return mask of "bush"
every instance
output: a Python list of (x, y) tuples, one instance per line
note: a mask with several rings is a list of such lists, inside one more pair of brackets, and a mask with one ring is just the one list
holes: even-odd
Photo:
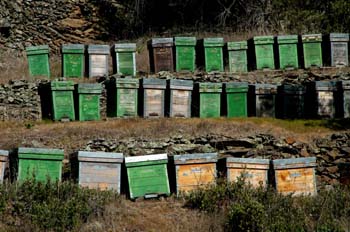
[(76, 184), (68, 182), (52, 182), (49, 180), (45, 183), (32, 180), (28, 180), (20, 184), (15, 184), (7, 183), (0, 186), (0, 222), (5, 225), (16, 228), (19, 230), (30, 225), (32, 226), (31, 230), (47, 230), (62, 231), (73, 230), (77, 228), (91, 216), (98, 215), (103, 213), (105, 204), (117, 197), (115, 193), (108, 191), (101, 191), (82, 188)]
[(326, 232), (349, 231), (350, 227), (350, 186), (336, 186), (331, 190), (321, 190), (317, 196), (304, 196), (294, 197), (291, 195), (282, 195), (278, 193), (273, 189), (255, 188), (249, 185), (244, 184), (244, 180), (239, 180), (235, 183), (228, 183), (224, 182), (211, 186), (207, 189), (199, 189), (192, 192), (186, 197), (187, 206), (205, 211), (213, 214), (218, 213), (226, 215), (225, 231), (277, 231), (282, 232), (297, 231), (315, 231)]

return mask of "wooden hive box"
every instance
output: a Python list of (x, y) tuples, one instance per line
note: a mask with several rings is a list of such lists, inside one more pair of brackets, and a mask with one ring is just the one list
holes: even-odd
[(270, 163), (270, 159), (265, 159), (243, 158), (239, 158), (228, 157), (226, 160), (226, 170), (227, 180), (230, 182), (237, 181), (237, 178), (243, 177), (246, 182), (250, 184), (254, 187), (258, 187), (260, 186), (267, 187), (268, 181), (268, 172)]
[(7, 161), (8, 161), (8, 153), (9, 155), (8, 151), (2, 150), (0, 150), (0, 183), (2, 183), (4, 179), (5, 170)]
[(157, 154), (155, 155), (150, 155), (129, 157), (125, 157), (125, 163), (127, 175), (129, 190), (129, 195), (131, 199), (139, 198), (141, 197), (148, 198), (157, 197), (165, 195), (167, 196), (170, 195), (170, 189), (168, 177), (167, 167), (168, 159), (167, 154)]
[(197, 154), (192, 154), (176, 155), (173, 157), (175, 166), (176, 186), (176, 191), (178, 195), (181, 192), (187, 192), (212, 183), (216, 183), (217, 171), (216, 166), (218, 153), (199, 153)]
[(20, 181), (34, 177), (36, 181), (47, 181), (48, 177), (52, 181), (61, 180), (62, 168), (62, 162), (64, 158), (64, 151), (60, 149), (31, 148), (18, 148), (18, 174), (17, 179)]
[(274, 172), (275, 184), (277, 191), (283, 194), (304, 195), (311, 194), (309, 195), (314, 195), (317, 193), (315, 173), (316, 159), (315, 157), (311, 157), (307, 158), (282, 159), (272, 160)]
[(80, 151), (73, 155), (72, 168), (72, 173), (74, 173), (74, 177), (79, 180), (79, 185), (85, 187), (98, 189), (105, 190), (114, 190), (120, 193), (121, 175), (121, 165), (123, 162), (123, 153), (94, 152)]
[(88, 45), (88, 77), (104, 76), (108, 76), (109, 68), (109, 61), (110, 50), (108, 45)]
[(193, 86), (193, 81), (189, 80), (178, 80), (174, 79), (172, 80), (168, 80), (168, 88), (169, 86), (167, 93), (168, 97), (167, 98), (167, 114), (171, 117), (191, 117), (191, 105)]
[(165, 79), (145, 78), (143, 80), (142, 78), (143, 96), (143, 106), (142, 104), (143, 110), (143, 117), (148, 118), (153, 118), (164, 117), (165, 107), (165, 99), (166, 81)]
[(154, 38), (148, 42), (149, 55), (150, 65), (151, 71), (157, 73), (161, 71), (168, 71), (173, 72), (174, 70), (173, 46), (174, 44), (173, 38)]

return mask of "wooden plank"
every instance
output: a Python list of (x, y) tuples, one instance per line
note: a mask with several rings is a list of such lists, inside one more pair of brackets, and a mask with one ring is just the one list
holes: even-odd
[(0, 161), (0, 183), (2, 183), (4, 179), (4, 175), (6, 166), (6, 162), (4, 161)]
[(231, 168), (244, 169), (255, 169), (268, 170), (269, 168), (269, 164), (252, 164), (236, 163), (227, 163), (227, 168)]
[(317, 190), (316, 185), (315, 173), (314, 168), (296, 168), (298, 169), (293, 169), (275, 170), (276, 187), (278, 192), (285, 194), (301, 195), (308, 194), (315, 195)]
[(227, 176), (228, 181), (237, 181), (238, 178), (244, 177), (246, 182), (251, 184), (253, 187), (257, 187), (261, 186), (266, 187), (268, 182), (268, 171), (267, 169), (263, 169), (245, 168), (247, 169), (241, 168), (232, 168), (228, 167)]
[(199, 187), (199, 186), (206, 185), (211, 183), (215, 183), (216, 177), (216, 163), (207, 163), (201, 164), (195, 163), (197, 164), (176, 165), (176, 170), (177, 192), (184, 191), (192, 190)]

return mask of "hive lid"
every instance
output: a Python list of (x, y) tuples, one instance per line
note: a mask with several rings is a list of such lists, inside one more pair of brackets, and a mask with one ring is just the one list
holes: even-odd
[(101, 93), (102, 91), (102, 85), (98, 83), (81, 83), (79, 84), (78, 85), (78, 93)]
[(226, 82), (228, 83), (224, 83), (226, 92), (242, 92), (243, 90), (245, 93), (248, 89), (248, 83), (246, 82)]
[(191, 154), (175, 155), (173, 156), (175, 164), (188, 163), (210, 163), (217, 162), (218, 156), (218, 154), (216, 153), (194, 153), (196, 154)]
[(205, 47), (216, 46), (221, 47), (219, 46), (224, 46), (224, 39), (221, 37), (217, 37), (213, 38), (204, 38), (203, 43), (204, 41), (204, 45)]
[(316, 162), (316, 157), (306, 157), (308, 158), (303, 158), (285, 159), (277, 159), (272, 161), (274, 169), (284, 169), (297, 168), (310, 167), (314, 167), (317, 165)]
[(274, 42), (274, 36), (256, 36), (252, 39), (254, 40), (254, 44), (273, 44)]
[(162, 89), (166, 89), (166, 79), (149, 78), (143, 78), (142, 80), (142, 84), (144, 88), (151, 88)]
[(49, 46), (47, 45), (39, 45), (37, 46), (30, 46), (26, 47), (26, 51), (34, 51), (43, 50), (47, 50), (47, 51), (49, 50)]
[(74, 82), (72, 81), (52, 81), (50, 84), (52, 90), (74, 90)]
[(152, 46), (157, 45), (167, 45), (172, 46), (173, 44), (173, 38), (153, 38), (151, 41)]
[(115, 51), (136, 51), (136, 43), (116, 43), (114, 46)]
[(139, 79), (133, 78), (116, 78), (115, 81), (117, 87), (132, 88), (138, 88), (139, 86)]
[(81, 158), (92, 158), (90, 159), (97, 158), (101, 158), (113, 160), (119, 160), (124, 158), (123, 153), (119, 153), (105, 152), (99, 152), (83, 151), (79, 151), (78, 154), (78, 160), (81, 160)]
[(269, 165), (270, 161), (269, 159), (250, 158), (238, 158), (232, 157), (228, 157), (227, 156), (226, 161), (229, 162), (244, 164), (264, 164)]
[(337, 82), (335, 81), (316, 81), (314, 82), (315, 84), (315, 89), (318, 90), (326, 90), (333, 91), (337, 90)]
[(109, 50), (109, 46), (107, 45), (88, 45), (88, 53), (91, 54), (97, 54), (108, 55), (110, 54)]
[(227, 42), (227, 49), (230, 50), (246, 50), (248, 47), (247, 41), (236, 41), (234, 42)]
[(281, 86), (283, 92), (286, 93), (299, 93), (303, 94), (306, 93), (306, 87), (302, 85), (285, 84)]
[(174, 39), (175, 41), (175, 45), (185, 45), (192, 46), (196, 45), (196, 37), (176, 37)]
[(193, 90), (193, 81), (191, 80), (186, 80), (174, 79), (170, 79), (172, 80), (168, 80), (170, 88), (171, 89), (178, 89), (189, 90)]
[(277, 87), (279, 86), (272, 84), (256, 84), (251, 86), (254, 86), (255, 90), (256, 95), (257, 94), (262, 93), (274, 94), (277, 93)]
[(203, 83), (199, 83), (199, 92), (222, 92), (222, 83), (217, 83), (205, 82), (201, 82)]
[(66, 45), (62, 45), (62, 53), (76, 53), (83, 54), (85, 49), (85, 45), (81, 44), (64, 44)]
[(27, 148), (21, 147), (19, 148), (18, 149), (18, 154), (19, 158), (37, 159), (56, 160), (63, 160), (64, 156), (64, 150), (62, 149), (57, 149), (37, 148)]
[(329, 38), (330, 36), (330, 41), (335, 42), (335, 41), (342, 42), (348, 42), (349, 40), (349, 34), (347, 33), (330, 33)]
[(137, 156), (129, 157), (125, 157), (125, 163), (133, 163), (142, 162), (153, 161), (164, 160), (168, 160), (168, 158), (167, 154), (156, 154), (152, 155)]
[(281, 35), (283, 36), (279, 36), (278, 35), (277, 40), (279, 44), (290, 43), (297, 43), (298, 41), (298, 35)]
[(308, 34), (306, 35), (302, 35), (302, 41), (305, 42), (321, 42), (322, 40), (322, 34)]

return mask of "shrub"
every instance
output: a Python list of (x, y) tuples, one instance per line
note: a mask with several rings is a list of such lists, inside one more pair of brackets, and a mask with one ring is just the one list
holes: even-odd
[(77, 228), (91, 216), (98, 215), (102, 213), (107, 202), (117, 198), (115, 192), (93, 190), (80, 187), (76, 184), (68, 182), (52, 182), (49, 180), (45, 183), (32, 180), (28, 180), (20, 184), (16, 184), (6, 183), (0, 186), (0, 222), (11, 227), (21, 229), (21, 227), (28, 224), (35, 228), (42, 230), (47, 230), (62, 231), (73, 230)]

